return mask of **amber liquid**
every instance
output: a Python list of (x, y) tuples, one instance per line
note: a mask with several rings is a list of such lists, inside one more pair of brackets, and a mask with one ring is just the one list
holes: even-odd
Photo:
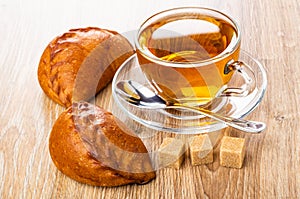
[[(144, 73), (151, 84), (162, 97), (170, 99), (175, 99), (183, 103), (195, 103), (200, 105), (208, 102), (215, 97), (217, 93), (230, 79), (232, 73), (224, 74), (224, 68), (227, 62), (232, 59), (237, 60), (239, 52), (239, 46), (233, 51), (228, 51), (229, 48), (237, 42), (237, 33), (235, 28), (230, 24), (223, 20), (200, 15), (198, 16), (193, 16), (193, 19), (184, 19), (176, 20), (172, 19), (153, 24), (145, 28), (138, 39), (141, 49), (137, 49), (138, 60)], [(229, 56), (225, 56), (220, 60), (199, 65), (199, 63), (214, 58), (220, 54), (227, 52)]]

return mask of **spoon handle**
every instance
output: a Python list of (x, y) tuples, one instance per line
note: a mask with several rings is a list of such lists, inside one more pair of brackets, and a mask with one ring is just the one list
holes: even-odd
[(203, 108), (197, 107), (193, 107), (181, 105), (179, 105), (177, 106), (183, 107), (187, 109), (193, 110), (201, 113), (201, 114), (205, 116), (224, 123), (227, 125), (240, 130), (250, 133), (259, 133), (265, 129), (266, 125), (266, 124), (262, 122), (254, 121), (239, 119), (234, 118), (221, 115), (218, 114)]

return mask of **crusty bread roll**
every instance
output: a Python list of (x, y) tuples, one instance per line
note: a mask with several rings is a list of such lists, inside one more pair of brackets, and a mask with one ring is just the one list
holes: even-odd
[(46, 94), (48, 96), (56, 102), (68, 108), (74, 101), (87, 100), (94, 96), (110, 82), (119, 66), (134, 53), (133, 48), (126, 38), (116, 32), (108, 30), (92, 27), (87, 28), (73, 29), (54, 39), (48, 44), (41, 57), (38, 69), (38, 79), (42, 88)]
[(84, 102), (75, 103), (63, 112), (56, 121), (50, 135), (49, 146), (51, 158), (58, 169), (71, 178), (77, 181), (97, 186), (116, 186), (135, 183), (139, 184), (143, 184), (148, 182), (155, 178), (155, 174), (147, 150), (142, 141), (121, 122), (110, 113), (92, 104)]

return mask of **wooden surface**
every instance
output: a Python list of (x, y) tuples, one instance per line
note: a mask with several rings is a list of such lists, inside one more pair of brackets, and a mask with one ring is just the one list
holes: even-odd
[[(106, 1), (92, 0), (70, 0), (66, 1), (58, 0), (0, 0), (0, 84), (0, 198), (300, 198), (300, 107), (299, 103), (300, 89), (300, 5), (298, 0), (276, 0), (254, 1), (249, 0), (207, 1), (202, 0), (194, 1), (161, 1), (133, 0), (129, 1), (115, 0)], [(228, 129), (230, 135), (247, 138), (247, 146), (245, 163), (242, 169), (232, 169), (220, 167), (217, 153), (215, 157), (216, 161), (212, 165), (192, 167), (187, 160), (180, 170), (166, 169), (157, 170), (157, 178), (147, 185), (132, 185), (112, 188), (94, 187), (78, 183), (70, 179), (57, 170), (51, 160), (48, 149), (49, 133), (55, 120), (64, 109), (47, 98), (39, 86), (36, 73), (39, 59), (46, 45), (56, 36), (72, 28), (95, 26), (116, 30), (122, 33), (136, 29), (147, 17), (161, 10), (180, 6), (203, 6), (216, 8), (233, 16), (240, 24), (242, 31), (242, 48), (250, 53), (264, 64), (268, 74), (268, 89), (260, 106), (246, 118), (266, 122), (268, 127), (261, 135), (251, 135)], [(107, 109), (111, 109), (110, 86), (102, 93), (97, 103)]]

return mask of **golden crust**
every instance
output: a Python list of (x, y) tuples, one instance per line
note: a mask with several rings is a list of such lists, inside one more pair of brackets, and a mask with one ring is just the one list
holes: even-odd
[(85, 102), (80, 103), (76, 103), (61, 114), (55, 123), (51, 132), (49, 142), (50, 155), (57, 168), (66, 175), (75, 180), (84, 183), (97, 186), (116, 186), (135, 183), (139, 184), (143, 184), (148, 182), (155, 178), (155, 173), (152, 167), (148, 152), (142, 141), (137, 137), (110, 113), (100, 108)]
[[(114, 31), (107, 30), (94, 27), (89, 27), (87, 28), (73, 29), (54, 39), (48, 44), (41, 57), (38, 69), (38, 79), (41, 86), (46, 95), (56, 102), (68, 108), (72, 104), (73, 98), (73, 92), (78, 73), (82, 64), (86, 63), (86, 69), (80, 72), (80, 78), (84, 78), (89, 79), (90, 74), (98, 74), (94, 79), (87, 81), (81, 79), (78, 87), (83, 93), (77, 92), (76, 100), (87, 100), (94, 96), (110, 82), (119, 66), (129, 57), (135, 52), (126, 38)], [(91, 86), (94, 89), (88, 91), (82, 90), (87, 85)]]

